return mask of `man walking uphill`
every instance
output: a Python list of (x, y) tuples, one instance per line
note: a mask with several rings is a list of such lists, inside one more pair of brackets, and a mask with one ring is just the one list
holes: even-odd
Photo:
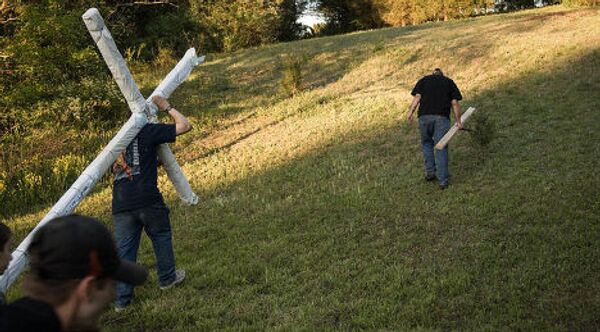
[(450, 109), (452, 107), (457, 127), (462, 130), (462, 125), (460, 117), (461, 111), (459, 101), (462, 100), (462, 96), (454, 81), (449, 78), (445, 77), (441, 69), (436, 68), (431, 75), (426, 76), (418, 81), (411, 93), (414, 97), (409, 110), (408, 119), (409, 123), (413, 121), (413, 114), (417, 106), (419, 106), (419, 111), (418, 116), (422, 147), (425, 163), (425, 168), (426, 172), (425, 179), (428, 181), (433, 181), (437, 178), (441, 189), (446, 189), (449, 184), (448, 159), (448, 146), (441, 150), (436, 151), (434, 157), (434, 147), (448, 131), (450, 128)]
[[(156, 263), (159, 285), (161, 289), (167, 289), (181, 282), (185, 277), (185, 270), (175, 270), (175, 260), (172, 245), (172, 240), (169, 211), (157, 186), (157, 169), (158, 165), (157, 152), (158, 145), (175, 141), (176, 136), (189, 132), (192, 128), (187, 119), (163, 98), (155, 96), (152, 100), (160, 110), (167, 112), (174, 121), (174, 124), (146, 124), (113, 166), (113, 171), (115, 175), (112, 206), (115, 229), (115, 238), (119, 255), (123, 259), (135, 262), (137, 258), (142, 228), (151, 239), (156, 259)], [(123, 283), (118, 283), (115, 309), (119, 311), (131, 304), (133, 297), (133, 286)]]

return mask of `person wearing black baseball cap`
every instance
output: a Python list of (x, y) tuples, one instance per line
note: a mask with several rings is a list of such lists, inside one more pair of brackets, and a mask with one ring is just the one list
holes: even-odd
[(28, 255), (30, 263), (30, 271), (23, 282), (24, 297), (0, 309), (0, 331), (98, 331), (98, 320), (101, 314), (115, 298), (115, 282), (120, 281), (139, 286), (146, 280), (149, 271), (137, 264), (119, 259), (111, 233), (102, 223), (93, 218), (79, 215), (70, 215), (52, 220), (36, 231), (28, 249)]

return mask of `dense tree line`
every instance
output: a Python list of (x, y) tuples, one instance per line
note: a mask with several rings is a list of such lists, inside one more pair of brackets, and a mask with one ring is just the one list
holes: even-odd
[[(338, 0), (315, 0), (318, 11), (326, 18), (326, 23), (317, 28), (321, 34), (331, 34), (348, 32), (357, 30), (379, 28), (387, 26), (402, 26), (418, 24), (429, 21), (444, 21), (501, 11), (508, 11), (535, 7), (536, 3), (549, 4), (561, 3), (561, 0), (423, 0), (356, 0), (352, 1)], [(566, 2), (582, 4), (595, 4), (596, 0), (562, 0)]]

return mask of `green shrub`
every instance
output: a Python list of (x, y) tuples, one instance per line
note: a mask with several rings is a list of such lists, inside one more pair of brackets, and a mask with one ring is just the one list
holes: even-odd
[(296, 94), (302, 90), (302, 69), (306, 64), (309, 58), (305, 55), (288, 55), (290, 54), (281, 56), (282, 68), (281, 88), (284, 93), (292, 96)]
[(67, 190), (77, 178), (87, 165), (88, 163), (85, 157), (76, 155), (70, 153), (68, 154), (57, 158), (53, 161), (51, 178), (49, 182), (54, 182), (51, 185), (59, 194)]
[(489, 118), (488, 114), (483, 111), (480, 111), (475, 113), (471, 116), (470, 120), (466, 126), (467, 128), (471, 129), (470, 135), (471, 139), (478, 147), (483, 148), (487, 147), (493, 140), (497, 136), (495, 123)]
[(203, 30), (208, 32), (211, 37), (212, 43), (218, 50), (230, 52), (245, 48), (271, 43), (276, 41), (281, 32), (281, 8), (282, 4), (272, 1), (238, 0), (228, 0), (226, 1), (190, 1), (190, 10), (196, 21), (203, 26)]
[(15, 133), (14, 127), (19, 128), (55, 127), (85, 129), (100, 124), (104, 127), (117, 119), (122, 98), (82, 22), (80, 8), (73, 9), (67, 6), (32, 5), (23, 6), (19, 24), (10, 38), (0, 39), (0, 45), (7, 60), (2, 63), (2, 70), (12, 73), (9, 80), (0, 80), (0, 110), (6, 110), (0, 118), (0, 133)]
[(166, 67), (171, 67), (175, 66), (177, 62), (176, 58), (175, 53), (172, 49), (163, 47), (159, 47), (158, 52), (155, 58), (154, 59), (153, 64), (157, 67), (165, 68)]

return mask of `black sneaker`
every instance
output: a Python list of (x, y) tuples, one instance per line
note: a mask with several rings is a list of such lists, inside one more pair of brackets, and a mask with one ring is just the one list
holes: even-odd
[(440, 184), (439, 187), (442, 191), (443, 190), (448, 189), (449, 185), (447, 184)]
[(430, 182), (436, 180), (436, 175), (434, 174), (427, 174), (425, 177), (425, 181)]

